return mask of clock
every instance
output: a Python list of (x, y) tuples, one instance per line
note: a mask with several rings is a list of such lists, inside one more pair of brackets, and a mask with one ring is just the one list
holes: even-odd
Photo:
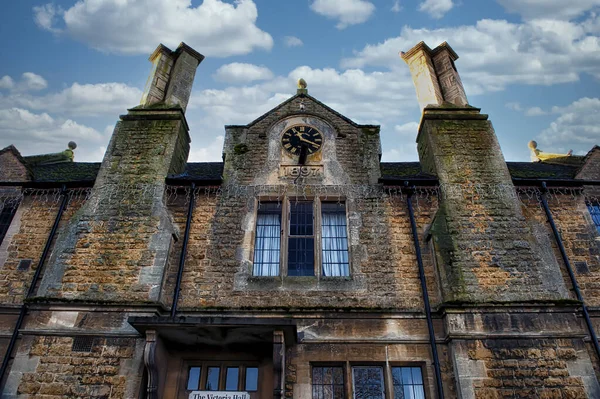
[(302, 145), (306, 146), (308, 155), (315, 153), (321, 149), (323, 142), (323, 137), (322, 133), (313, 127), (305, 125), (296, 125), (287, 129), (281, 136), (281, 143), (283, 148), (292, 155), (299, 155)]

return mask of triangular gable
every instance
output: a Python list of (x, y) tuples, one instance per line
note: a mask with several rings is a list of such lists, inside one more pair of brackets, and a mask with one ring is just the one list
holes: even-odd
[(18, 182), (31, 181), (32, 173), (26, 161), (14, 145), (10, 145), (0, 150), (0, 181), (9, 182)]
[(246, 125), (226, 125), (226, 128), (242, 128), (240, 127), (248, 128), (258, 123), (273, 113), (276, 112), (291, 102), (298, 98), (306, 99), (313, 102), (341, 119), (355, 127), (368, 128), (379, 128), (379, 125), (364, 125), (358, 124), (325, 104), (313, 97), (307, 94), (303, 93), (299, 93), (291, 97), (265, 113)]
[(600, 180), (600, 146), (596, 145), (583, 157), (583, 163), (577, 172), (575, 177), (576, 179), (591, 180)]

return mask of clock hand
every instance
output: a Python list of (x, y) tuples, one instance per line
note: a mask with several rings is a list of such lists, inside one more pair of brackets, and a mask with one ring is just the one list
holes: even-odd
[(304, 137), (298, 136), (301, 142), (302, 141), (312, 145), (316, 147), (319, 147), (319, 145), (309, 140), (302, 138)]

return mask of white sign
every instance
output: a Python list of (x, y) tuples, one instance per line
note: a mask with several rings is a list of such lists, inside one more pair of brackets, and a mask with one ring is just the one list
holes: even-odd
[(228, 391), (192, 391), (189, 396), (189, 399), (250, 399), (250, 395), (246, 392)]

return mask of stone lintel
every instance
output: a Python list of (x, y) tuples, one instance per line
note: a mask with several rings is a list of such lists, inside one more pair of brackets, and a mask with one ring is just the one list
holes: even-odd
[(492, 337), (502, 338), (553, 337), (577, 337), (581, 338), (587, 336), (587, 331), (584, 327), (582, 319), (578, 314), (578, 307), (572, 305), (563, 307), (534, 307), (520, 308), (516, 306), (509, 308), (455, 309), (451, 311), (447, 310), (443, 317), (448, 337), (460, 339), (486, 339)]

